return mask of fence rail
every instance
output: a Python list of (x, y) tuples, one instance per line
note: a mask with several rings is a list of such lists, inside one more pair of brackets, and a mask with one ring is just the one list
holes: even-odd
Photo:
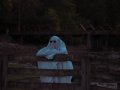
[[(5, 89), (12, 90), (54, 90), (58, 88), (58, 90), (81, 90), (88, 90), (90, 89), (90, 83), (100, 83), (100, 85), (96, 84), (95, 85), (99, 85), (96, 87), (103, 87), (104, 85), (104, 84), (113, 82), (116, 83), (116, 87), (118, 87), (114, 90), (118, 90), (120, 88), (117, 86), (119, 82), (120, 70), (119, 61), (120, 63), (119, 57), (115, 58), (111, 55), (113, 55), (113, 53), (107, 52), (99, 52), (97, 53), (93, 52), (91, 53), (73, 53), (69, 55), (58, 55), (52, 60), (49, 62), (54, 61), (56, 61), (63, 62), (68, 59), (72, 61), (74, 66), (74, 70), (55, 70), (39, 69), (34, 65), (33, 64), (38, 61), (49, 61), (44, 58), (42, 57), (43, 58), (32, 56), (27, 56), (23, 55), (23, 56), (18, 55), (18, 56), (13, 55), (5, 56), (4, 55), (0, 56), (1, 58), (0, 63), (2, 63), (0, 67), (3, 67), (1, 68), (2, 76), (2, 81), (1, 90), (7, 90)], [(40, 83), (38, 79), (40, 75), (46, 75), (57, 76), (72, 75), (74, 80), (73, 81), (72, 83), (68, 84), (61, 84), (51, 83), (53, 84), (45, 83)], [(32, 63), (33, 67), (28, 65), (30, 64), (31, 65)], [(112, 86), (109, 86), (109, 90), (110, 88)], [(96, 90), (96, 88), (92, 90)], [(94, 85), (91, 84), (93, 87)], [(118, 53), (117, 53), (118, 55), (120, 54)], [(106, 88), (108, 87), (106, 86), (105, 86)]]
[[(19, 90), (18, 88), (22, 89), (21, 90), (26, 90), (24, 89), (29, 90), (62, 90), (60, 89), (65, 90), (80, 90), (80, 86), (82, 85), (78, 84), (70, 84), (56, 83), (53, 84), (52, 82), (52, 84), (48, 83), (32, 82), (25, 82), (21, 81), (23, 82), (19, 82), (13, 83), (15, 82), (11, 82), (8, 84), (12, 84), (8, 86), (12, 86), (8, 88), (10, 89), (8, 90), (10, 90), (11, 87), (13, 89), (17, 88), (17, 90)], [(13, 88), (14, 85), (16, 87)], [(34, 85), (34, 89), (33, 87)]]
[[(70, 90), (77, 89), (88, 90), (86, 86), (87, 82), (87, 77), (86, 73), (87, 67), (85, 63), (88, 60), (83, 59), (82, 55), (80, 60), (79, 57), (80, 56), (74, 54), (70, 56), (68, 55), (56, 55), (54, 59), (52, 60), (47, 60), (47, 59), (43, 57), (29, 56), (12, 55), (0, 56), (6, 58), (5, 63), (6, 61), (6, 65), (3, 65), (7, 68), (6, 69), (8, 72), (5, 73), (4, 80), (5, 81), (4, 86), (5, 87), (0, 90), (10, 90), (12, 89), (19, 88), (23, 90), (26, 88), (26, 90), (32, 90), (36, 88), (38, 90), (53, 90), (57, 89), (55, 87), (59, 88), (59, 90), (64, 90), (68, 89)], [(54, 62), (55, 61), (59, 62), (63, 62), (65, 61), (68, 60), (72, 61), (74, 66), (74, 70), (55, 70), (39, 69), (36, 67), (37, 66), (32, 64), (35, 63), (38, 61), (45, 61)], [(71, 74), (74, 78), (72, 83), (68, 84), (64, 83), (65, 84), (54, 84), (56, 83), (51, 84), (36, 82), (33, 81), (36, 80), (37, 82), (40, 76), (40, 75), (49, 76), (60, 76), (58, 77), (65, 76), (71, 76)], [(33, 87), (29, 88), (31, 86), (31, 82)], [(33, 66), (29, 66), (29, 65), (33, 65)], [(1, 59), (2, 61), (4, 60), (2, 59)], [(28, 81), (30, 82), (25, 82)], [(86, 58), (85, 56), (84, 58)], [(82, 62), (82, 66), (81, 64)], [(28, 88), (27, 86), (28, 84)], [(18, 90), (20, 89), (16, 89)], [(39, 86), (36, 86), (37, 85)], [(53, 88), (50, 88), (51, 87)]]

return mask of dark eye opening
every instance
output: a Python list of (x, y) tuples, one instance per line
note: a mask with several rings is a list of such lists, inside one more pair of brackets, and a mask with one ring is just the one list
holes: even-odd
[(52, 43), (52, 41), (49, 42)]
[(52, 41), (55, 43), (56, 43), (56, 41)]

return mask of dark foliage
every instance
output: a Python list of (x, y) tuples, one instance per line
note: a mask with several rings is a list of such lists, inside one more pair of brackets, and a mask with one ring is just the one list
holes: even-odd
[(72, 0), (0, 0), (0, 23), (9, 24), (17, 24), (21, 23), (21, 25), (37, 24), (43, 29), (54, 30), (59, 31), (60, 29), (67, 30), (79, 29), (79, 24), (82, 23), (89, 23), (95, 25), (103, 25), (107, 24), (115, 26), (119, 26), (120, 24), (120, 10), (119, 12), (120, 6), (120, 0), (74, 0), (76, 1)]

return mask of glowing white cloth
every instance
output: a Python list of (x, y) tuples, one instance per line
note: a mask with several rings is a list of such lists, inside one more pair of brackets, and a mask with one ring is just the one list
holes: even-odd
[[(53, 59), (56, 54), (68, 54), (65, 44), (59, 37), (55, 36), (51, 37), (47, 46), (41, 49), (37, 52), (36, 56), (44, 56), (48, 59)], [(65, 69), (69, 70), (72, 70), (73, 68), (72, 62), (70, 61), (58, 62), (60, 61), (38, 61), (38, 68), (41, 69), (62, 69), (67, 70)], [(52, 83), (71, 83), (71, 80), (72, 76), (60, 76), (62, 77), (54, 76), (40, 76), (40, 80), (41, 82)]]
[(55, 36), (54, 36), (52, 37), (51, 37), (47, 46), (48, 47), (45, 47), (39, 50), (36, 55), (39, 56), (44, 56), (49, 59), (53, 59), (54, 55), (59, 54), (68, 54), (65, 44), (59, 37)]

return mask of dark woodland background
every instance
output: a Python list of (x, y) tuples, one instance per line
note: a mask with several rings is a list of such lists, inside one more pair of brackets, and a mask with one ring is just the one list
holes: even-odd
[[(67, 44), (76, 44), (80, 45), (82, 43), (86, 43), (86, 37), (83, 35), (81, 39), (76, 38), (77, 36), (73, 35), (77, 33), (78, 36), (78, 38), (83, 31), (84, 33), (84, 28), (86, 29), (88, 33), (94, 34), (93, 31), (96, 32), (97, 31), (103, 32), (102, 35), (90, 36), (94, 38), (93, 41), (99, 45), (101, 44), (107, 47), (115, 47), (119, 48), (120, 43), (119, 42), (120, 38), (118, 37), (120, 36), (112, 33), (112, 35), (107, 35), (108, 34), (112, 32), (116, 32), (118, 35), (119, 31), (120, 27), (120, 0), (0, 0), (0, 34), (8, 34), (17, 41), (20, 42), (20, 39), (21, 33), (25, 35), (22, 35), (24, 42), (28, 43), (29, 42), (36, 44), (44, 44), (48, 42), (48, 38), (53, 35), (57, 35), (59, 36), (64, 35), (67, 31), (66, 35), (60, 38), (64, 39)], [(93, 32), (89, 31), (88, 25), (91, 25)], [(69, 32), (73, 38), (66, 38)], [(25, 34), (30, 32), (30, 35)], [(44, 38), (41, 41), (40, 37)], [(81, 29), (81, 24), (83, 28)], [(105, 33), (106, 35), (104, 35), (104, 31)], [(62, 34), (58, 34), (61, 33), (62, 31)], [(97, 48), (101, 49), (100, 47)]]
[[(12, 24), (17, 25), (20, 23), (25, 26), (30, 25), (28, 26), (35, 24), (39, 25), (41, 29), (54, 30), (66, 30), (71, 31), (69, 30), (78, 29), (79, 31), (79, 26), (81, 23), (84, 24), (91, 24), (96, 27), (99, 25), (109, 25), (113, 27), (120, 27), (120, 0), (0, 0), (0, 24), (5, 26), (8, 27)], [(19, 20), (20, 18), (20, 22)]]

